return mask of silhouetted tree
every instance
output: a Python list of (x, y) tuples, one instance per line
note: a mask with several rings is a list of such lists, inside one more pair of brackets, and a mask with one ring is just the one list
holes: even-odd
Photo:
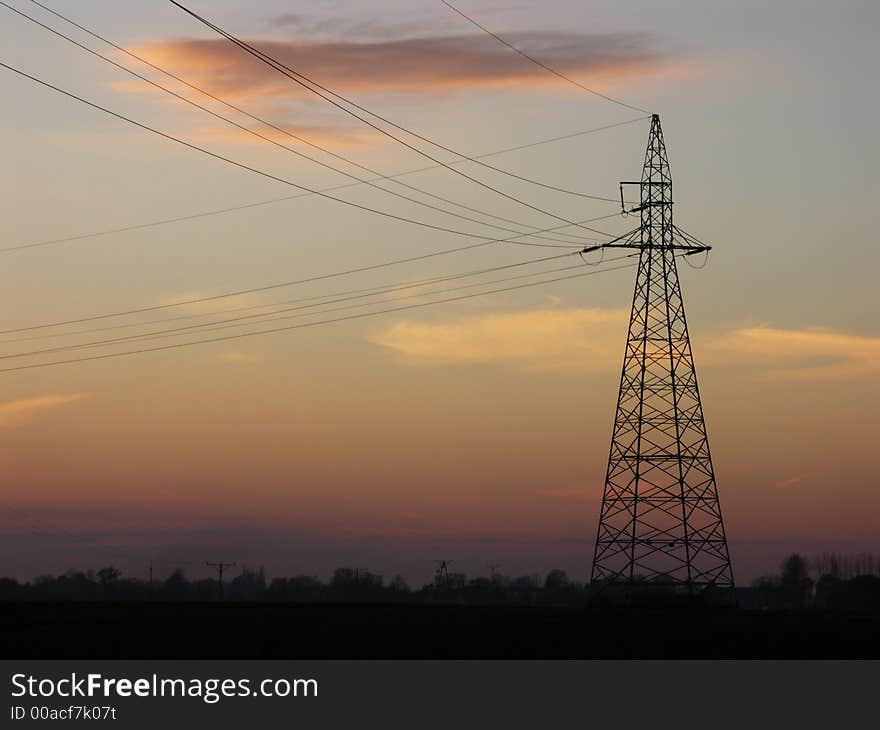
[(383, 576), (365, 570), (345, 568), (336, 568), (331, 583), (327, 590), (328, 596), (335, 600), (349, 600), (370, 601), (380, 599), (383, 595)]
[(805, 580), (809, 578), (807, 561), (800, 554), (792, 554), (782, 562), (780, 575), (781, 581), (784, 585), (799, 585)]
[(338, 588), (343, 588), (355, 585), (358, 581), (358, 571), (350, 568), (336, 568), (331, 580), (331, 587)]
[(264, 592), (267, 599), (275, 601), (315, 601), (320, 599), (324, 587), (320, 580), (313, 576), (300, 575), (292, 578), (274, 578)]
[(560, 569), (552, 569), (547, 575), (545, 579), (544, 586), (545, 589), (551, 591), (558, 591), (570, 587), (570, 582), (565, 571)]
[(209, 601), (216, 600), (219, 594), (219, 584), (217, 580), (213, 578), (206, 578), (194, 582), (191, 586), (191, 591), (197, 601)]
[(289, 579), (289, 585), (294, 597), (298, 600), (318, 600), (325, 585), (315, 576), (304, 575), (300, 575)]
[(117, 582), (121, 576), (121, 572), (112, 566), (108, 566), (97, 571), (97, 576), (98, 580), (102, 586), (108, 586)]
[(246, 567), (242, 567), (241, 574), (233, 579), (230, 583), (228, 591), (229, 597), (235, 600), (246, 600), (251, 601), (260, 600), (264, 595), (266, 588), (266, 583), (264, 571), (262, 567), (257, 571), (250, 570)]
[(528, 603), (534, 603), (539, 589), (540, 581), (537, 576), (521, 576), (512, 581), (509, 588), (509, 593), (512, 599), (517, 602)]
[(173, 600), (181, 600), (186, 599), (189, 587), (189, 584), (182, 570), (176, 569), (168, 576), (163, 585), (163, 592), (168, 599)]
[(782, 562), (780, 580), (785, 595), (786, 608), (801, 609), (808, 605), (812, 597), (813, 582), (808, 573), (808, 563), (800, 554), (792, 554)]
[(389, 584), (389, 589), (392, 593), (405, 594), (410, 592), (410, 588), (402, 576), (396, 575)]
[(9, 578), (0, 578), (0, 600), (15, 600), (21, 598), (29, 586), (21, 586), (16, 580)]
[(831, 597), (838, 584), (841, 584), (841, 579), (835, 575), (827, 573), (820, 577), (816, 583), (815, 593), (813, 602), (816, 609), (826, 609), (831, 599)]

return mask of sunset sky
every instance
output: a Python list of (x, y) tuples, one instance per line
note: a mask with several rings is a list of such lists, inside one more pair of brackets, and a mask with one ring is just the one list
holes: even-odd
[[(582, 581), (589, 571), (634, 276), (628, 268), (432, 306), (159, 352), (11, 371), (13, 367), (210, 337), (201, 333), (11, 358), (20, 353), (212, 321), (209, 313), (415, 282), (566, 252), (504, 243), (300, 285), (52, 328), (26, 328), (252, 289), (467, 245), (481, 241), (387, 218), (295, 189), (145, 132), (0, 68), (3, 149), (0, 259), (4, 315), (0, 324), (0, 457), (3, 463), (0, 573), (20, 577), (111, 564), (141, 576), (150, 560), (233, 560), (277, 574), (328, 573), (339, 564), (425, 581), (439, 558), (474, 576), (498, 562), (504, 574), (543, 573), (557, 565)], [(880, 551), (880, 481), (874, 461), (880, 427), (880, 330), (877, 314), (876, 198), (880, 195), (876, 32), (880, 11), (875, 1), (730, 1), (458, 0), (454, 5), (519, 47), (598, 92), (661, 115), (674, 179), (676, 222), (714, 247), (705, 269), (679, 267), (735, 575), (740, 583), (772, 571), (789, 552)], [(317, 81), (412, 131), (473, 156), (634, 120), (619, 126), (486, 158), (498, 168), (563, 189), (615, 199), (619, 180), (639, 179), (649, 123), (644, 114), (574, 87), (512, 52), (437, 1), (191, 0), (185, 4)], [(256, 116), (386, 176), (433, 164), (258, 63), (166, 1), (120, 3), (109, 0), (40, 0), (48, 7)], [(0, 61), (161, 131), (298, 185), (324, 190), (353, 181), (174, 99), (0, 6)], [(78, 30), (27, 0), (3, 1), (116, 61), (278, 142), (363, 179), (374, 176), (224, 107)], [(412, 186), (543, 231), (561, 222), (440, 168), (400, 178)], [(614, 213), (620, 205), (550, 190), (468, 163), (456, 168), (562, 219), (580, 221)], [(511, 232), (451, 217), (360, 184), (331, 193), (357, 204), (486, 237), (511, 237)], [(475, 292), (465, 279), (388, 295), (405, 301), (281, 320), (281, 327)], [(52, 241), (281, 198), (292, 198), (222, 214), (57, 243)], [(548, 271), (581, 262), (574, 257), (486, 274), (477, 282)], [(638, 221), (618, 216), (586, 225), (619, 235)], [(450, 207), (386, 180), (381, 185), (440, 207)], [(447, 162), (455, 156), (407, 136), (414, 145)], [(216, 335), (258, 330), (254, 320)]]

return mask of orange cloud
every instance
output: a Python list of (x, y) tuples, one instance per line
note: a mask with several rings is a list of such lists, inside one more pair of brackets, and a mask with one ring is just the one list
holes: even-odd
[(713, 343), (712, 348), (715, 352), (728, 358), (746, 358), (753, 363), (765, 365), (768, 375), (813, 379), (836, 378), (874, 374), (880, 372), (880, 337), (855, 335), (828, 329), (811, 329), (789, 330), (766, 327), (755, 327), (736, 330)]
[[(244, 125), (259, 132), (263, 137), (290, 147), (298, 145), (297, 141), (291, 139), (290, 135), (302, 138), (315, 145), (326, 147), (357, 149), (367, 147), (375, 143), (382, 136), (367, 129), (362, 130), (344, 126), (324, 126), (304, 124), (294, 125), (288, 123), (275, 125), (286, 132), (280, 132), (274, 129), (254, 124)], [(228, 142), (249, 143), (255, 145), (267, 144), (265, 140), (229, 125), (219, 123), (204, 125), (193, 133), (201, 140), (208, 142)], [(300, 147), (301, 150), (314, 157), (314, 153)]]
[[(398, 39), (330, 41), (247, 39), (248, 43), (290, 67), (332, 88), (365, 91), (399, 91), (422, 92), (506, 86), (533, 86), (565, 83), (499, 45), (493, 40), (477, 34), (452, 34)], [(232, 98), (310, 95), (306, 91), (223, 39), (173, 39), (137, 47), (135, 51), (155, 64), (170, 69), (214, 93)], [(562, 32), (528, 32), (507, 34), (511, 42), (528, 50), (563, 73), (589, 77), (593, 81), (655, 72), (665, 57), (653, 48), (649, 35), (631, 33), (581, 34)]]
[[(205, 115), (205, 121), (190, 133), (206, 142), (247, 142), (254, 145), (264, 144), (266, 139), (290, 146), (291, 136), (303, 138), (316, 145), (355, 148), (370, 146), (380, 134), (364, 127), (316, 124), (303, 118), (303, 114), (279, 109), (274, 105), (267, 105), (263, 99), (255, 99), (248, 104), (248, 111), (272, 122), (274, 128), (243, 117), (220, 107), (216, 109), (222, 116), (233, 119), (247, 129), (251, 129), (265, 139), (217, 119), (210, 119)], [(193, 108), (181, 99), (163, 93), (154, 86), (142, 81), (129, 79), (111, 83), (111, 88), (120, 93), (155, 93), (166, 104), (187, 109)], [(171, 88), (182, 96), (209, 108), (216, 107), (184, 85), (176, 85), (163, 79), (162, 85)], [(281, 121), (280, 116), (285, 117), (288, 121)]]
[(87, 398), (88, 394), (77, 393), (64, 395), (49, 395), (27, 399), (16, 400), (0, 404), (0, 428), (14, 427), (31, 421), (37, 413), (46, 410)]
[(619, 366), (624, 328), (628, 314), (623, 310), (604, 310), (595, 308), (555, 309), (466, 317), (451, 322), (425, 323), (403, 321), (370, 336), (372, 342), (399, 352), (414, 360), (444, 363), (485, 363), (500, 362), (517, 363), (532, 369), (571, 369), (605, 371)]
[[(416, 322), (404, 320), (372, 334), (369, 341), (405, 355), (412, 362), (439, 363), (517, 363), (531, 369), (575, 369), (601, 372), (619, 367), (628, 312), (622, 309), (608, 310), (593, 308), (560, 308), (556, 299), (551, 297), (548, 308), (514, 313), (477, 316), (442, 322)], [(805, 379), (846, 378), (880, 373), (880, 337), (851, 334), (828, 329), (783, 329), (767, 327), (752, 327), (732, 330), (710, 342), (705, 363), (746, 366), (759, 370), (763, 376)]]

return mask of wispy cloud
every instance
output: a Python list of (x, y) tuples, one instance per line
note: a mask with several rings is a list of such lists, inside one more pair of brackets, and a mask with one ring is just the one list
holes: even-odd
[[(404, 320), (372, 334), (369, 339), (374, 343), (400, 353), (413, 363), (513, 363), (532, 369), (575, 369), (603, 372), (620, 366), (627, 311), (620, 309), (562, 308), (557, 298), (549, 297), (545, 308), (512, 313), (465, 317), (450, 321), (423, 322)], [(867, 376), (880, 373), (880, 337), (817, 328), (787, 329), (758, 326), (730, 330), (713, 338), (708, 345), (704, 362), (710, 364), (745, 367), (765, 378), (779, 378), (811, 380)]]
[(621, 354), (621, 333), (626, 321), (626, 311), (591, 308), (564, 309), (554, 308), (513, 313), (466, 317), (449, 322), (422, 323), (402, 321), (369, 337), (374, 343), (401, 353), (413, 362), (456, 363), (513, 363), (536, 369), (572, 369), (602, 371), (618, 367)]
[[(271, 141), (289, 146), (297, 144), (296, 137), (302, 138), (315, 145), (354, 148), (370, 146), (381, 135), (368, 127), (334, 121), (326, 122), (313, 110), (303, 110), (294, 108), (280, 100), (276, 103), (270, 98), (259, 97), (249, 103), (249, 112), (258, 114), (272, 123), (273, 127), (257, 124), (249, 120), (236, 120), (244, 129), (213, 119), (205, 117), (188, 132), (189, 136), (204, 142), (231, 142), (264, 145)], [(125, 79), (111, 82), (111, 88), (120, 93), (159, 93), (154, 86), (140, 80)], [(171, 107), (190, 108), (187, 103), (178, 98), (163, 95), (156, 98)], [(259, 134), (250, 134), (245, 129), (250, 129)]]
[[(323, 12), (319, 14), (301, 13), (283, 13), (267, 20), (267, 26), (288, 31), (294, 30), (298, 35), (311, 38), (348, 39), (370, 40), (399, 38), (419, 35), (424, 33), (426, 23), (423, 13), (419, 13), (417, 7), (409, 8), (401, 7), (396, 9), (392, 20), (386, 16), (378, 17), (374, 14), (367, 16), (356, 17), (350, 12)], [(459, 21), (450, 15), (433, 15), (429, 25), (436, 32), (446, 28), (460, 31)], [(405, 10), (416, 11), (406, 18)], [(317, 3), (312, 2), (309, 9), (314, 11)]]
[(771, 377), (814, 379), (839, 378), (868, 375), (880, 372), (880, 337), (858, 335), (827, 329), (780, 329), (768, 327), (754, 327), (736, 330), (715, 340), (711, 347), (713, 354), (727, 360), (744, 360), (763, 368), (765, 374)]
[[(399, 39), (327, 41), (247, 39), (259, 50), (331, 87), (363, 91), (394, 91), (425, 92), (505, 86), (528, 86), (555, 84), (558, 79), (479, 34), (453, 34)], [(279, 74), (222, 39), (168, 39), (135, 49), (156, 64), (176, 70), (212, 91), (235, 97), (308, 94)], [(582, 34), (563, 32), (509, 33), (510, 42), (530, 50), (564, 73), (588, 75), (593, 80), (655, 72), (666, 57), (654, 48), (651, 36), (635, 33)]]
[(77, 393), (76, 394), (48, 395), (26, 399), (15, 400), (0, 404), (0, 428), (8, 428), (18, 426), (29, 422), (41, 412), (87, 398), (89, 394)]
[[(370, 130), (366, 128), (360, 129), (349, 126), (338, 125), (294, 124), (287, 122), (276, 124), (279, 129), (265, 128), (257, 130), (264, 139), (247, 133), (234, 127), (219, 122), (200, 125), (191, 135), (205, 142), (225, 142), (248, 143), (255, 145), (267, 145), (265, 138), (289, 146), (297, 146), (298, 140), (292, 140), (290, 135), (304, 139), (315, 145), (326, 147), (357, 149), (370, 146), (380, 137), (379, 133)], [(279, 118), (271, 113), (266, 116)]]

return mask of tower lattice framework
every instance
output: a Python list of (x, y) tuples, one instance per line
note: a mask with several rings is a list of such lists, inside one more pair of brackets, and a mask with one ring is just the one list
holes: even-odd
[(708, 247), (673, 224), (672, 183), (659, 116), (653, 114), (641, 182), (621, 182), (621, 202), (625, 209), (624, 186), (639, 186), (639, 205), (627, 212), (638, 212), (642, 223), (633, 237), (612, 246), (638, 249), (639, 260), (590, 583), (599, 590), (614, 584), (662, 584), (685, 588), (693, 595), (706, 589), (733, 589), (733, 576), (689, 337), (676, 261), (677, 257), (708, 251)]

